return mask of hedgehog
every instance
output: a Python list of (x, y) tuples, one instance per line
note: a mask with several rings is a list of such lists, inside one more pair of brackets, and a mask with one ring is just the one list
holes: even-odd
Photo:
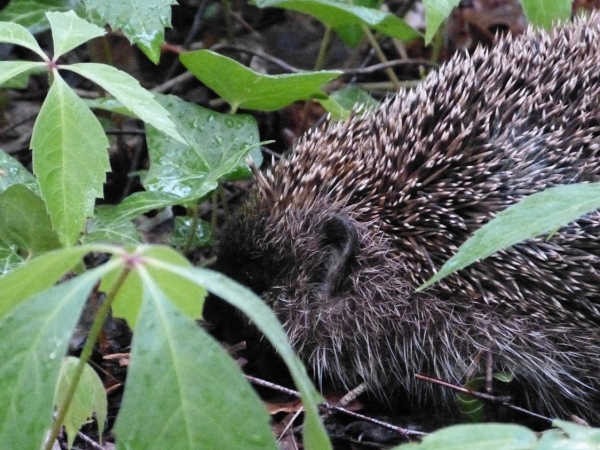
[(556, 415), (574, 412), (599, 422), (600, 410), (594, 408), (600, 394), (600, 212), (591, 213), (550, 235), (534, 238), (497, 253), (446, 278), (423, 292), (415, 292), (475, 231), (499, 213), (526, 196), (557, 185), (600, 181), (600, 13), (596, 12), (547, 32), (529, 28), (522, 36), (502, 36), (492, 49), (479, 48), (471, 55), (459, 53), (413, 88), (386, 99), (377, 109), (356, 113), (346, 121), (327, 123), (301, 137), (289, 155), (258, 177), (245, 202), (223, 227), (218, 255), (220, 269), (261, 295), (282, 322), (295, 350), (316, 378), (349, 388), (364, 383), (370, 392), (386, 396), (402, 390), (413, 404), (453, 396), (414, 378), (417, 372), (457, 384), (490, 371), (510, 374), (525, 388), (519, 401), (534, 409)]

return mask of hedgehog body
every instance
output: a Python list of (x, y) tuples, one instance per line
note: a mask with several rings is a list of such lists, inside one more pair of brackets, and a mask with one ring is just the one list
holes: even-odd
[(600, 13), (546, 33), (530, 30), (521, 37), (503, 37), (492, 50), (479, 49), (472, 55), (458, 54), (416, 88), (389, 99), (376, 110), (309, 132), (295, 147), (291, 155), (258, 179), (250, 198), (224, 229), (219, 258), (228, 261), (229, 274), (253, 288), (275, 310), (300, 356), (317, 375), (351, 387), (363, 382), (383, 395), (401, 387), (417, 402), (433, 395), (432, 387), (413, 379), (417, 372), (460, 384), (468, 374), (486, 374), (482, 354), (490, 355), (494, 372), (509, 372), (525, 385), (530, 406), (555, 413), (565, 413), (564, 400), (573, 401), (577, 411), (598, 420), (600, 411), (594, 409), (600, 390), (600, 212), (592, 213), (551, 235), (530, 240), (500, 252), (449, 277), (424, 292), (415, 293), (415, 288), (431, 277), (473, 232), (522, 197), (559, 184), (600, 181)]

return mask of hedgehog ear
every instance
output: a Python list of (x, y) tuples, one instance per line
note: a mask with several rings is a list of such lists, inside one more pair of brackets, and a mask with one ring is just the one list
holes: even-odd
[(326, 271), (324, 279), (321, 286), (324, 295), (328, 296), (334, 293), (341, 285), (345, 277), (348, 277), (349, 267), (356, 255), (358, 250), (358, 234), (355, 227), (346, 215), (338, 214), (334, 214), (323, 222), (321, 230), (322, 232), (323, 243), (328, 249), (330, 254), (326, 262)]

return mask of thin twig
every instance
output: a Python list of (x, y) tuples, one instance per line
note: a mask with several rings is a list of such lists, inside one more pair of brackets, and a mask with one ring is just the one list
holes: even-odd
[(164, 93), (170, 90), (179, 84), (183, 83), (194, 78), (194, 76), (191, 72), (187, 71), (159, 85), (152, 89), (153, 92), (160, 93)]
[(215, 51), (228, 50), (233, 50), (250, 54), (259, 57), (275, 64), (282, 68), (284, 70), (291, 73), (302, 73), (307, 71), (297, 68), (289, 64), (282, 60), (259, 50), (255, 50), (247, 47), (235, 44), (229, 44), (223, 43), (221, 44), (217, 44), (211, 47), (211, 50)]
[[(342, 69), (344, 76), (370, 74), (393, 67), (404, 66), (424, 66), (432, 68), (438, 68), (439, 64), (426, 59), (418, 59), (404, 60), (396, 59), (361, 68), (349, 69)], [(277, 65), (284, 70), (291, 73), (303, 73), (307, 71), (293, 66), (280, 59), (265, 53), (259, 50), (252, 49), (241, 45), (227, 44), (218, 44), (210, 48), (215, 51), (224, 50), (233, 50), (250, 54), (264, 59)], [(153, 90), (158, 91), (158, 87)]]
[(94, 448), (100, 450), (106, 450), (106, 448), (93, 440), (83, 433), (82, 432), (78, 432), (77, 434), (79, 438), (83, 440), (88, 444)]
[[(380, 426), (395, 432), (402, 436), (422, 436), (428, 434), (421, 432), (402, 428), (361, 414), (349, 410), (341, 406), (333, 405), (328, 402), (321, 404), (325, 409), (338, 411), (342, 413)], [(246, 377), (251, 383), (270, 388), (274, 390), (294, 397), (301, 398), (301, 394), (296, 391), (252, 376), (246, 375)]]

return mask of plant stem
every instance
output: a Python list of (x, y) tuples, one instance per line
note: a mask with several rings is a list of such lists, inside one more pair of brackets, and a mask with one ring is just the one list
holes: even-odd
[[(326, 26), (321, 44), (315, 65), (313, 70), (317, 71), (321, 70), (324, 65), (326, 57), (327, 52), (332, 34), (332, 30), (330, 26)], [(303, 130), (306, 128), (307, 120), (310, 106), (312, 102), (312, 99), (307, 99), (304, 103), (303, 111), (302, 116), (302, 121), (300, 125), (300, 129)]]
[(190, 215), (192, 219), (190, 227), (186, 241), (182, 250), (183, 254), (187, 255), (191, 248), (193, 244), (194, 238), (195, 237), (198, 225), (198, 208), (197, 204), (195, 204), (188, 208), (188, 215)]
[[(387, 59), (380, 46), (377, 40), (371, 31), (366, 25), (362, 24), (362, 28), (365, 35), (376, 52), (380, 61), (383, 62), (387, 62)], [(401, 88), (401, 84), (394, 72), (391, 68), (384, 69), (394, 86), (398, 92)]]
[(330, 26), (326, 26), (316, 62), (314, 67), (314, 71), (318, 71), (322, 69), (325, 63), (327, 52), (332, 34), (332, 30)]
[(230, 0), (222, 0), (223, 11), (227, 30), (227, 40), (229, 43), (233, 43), (235, 36), (234, 37), (233, 23), (231, 17), (231, 5)]
[(51, 450), (54, 442), (57, 438), (71, 403), (85, 366), (92, 354), (93, 348), (109, 313), (111, 305), (123, 283), (132, 269), (130, 266), (124, 266), (115, 283), (96, 314), (85, 344), (79, 358), (78, 364), (74, 371), (73, 378), (69, 386), (65, 396), (65, 400), (59, 409), (48, 438), (44, 446), (44, 450)]
[(228, 217), (229, 213), (229, 209), (227, 201), (227, 197), (222, 183), (219, 183), (217, 188), (220, 196), (223, 207), (224, 213), (225, 213), (225, 217)]
[(218, 190), (214, 190), (216, 191), (213, 191), (211, 200), (212, 204), (211, 223), (211, 229), (213, 233), (215, 233), (217, 229), (217, 222), (218, 216), (217, 218), (218, 196)]

